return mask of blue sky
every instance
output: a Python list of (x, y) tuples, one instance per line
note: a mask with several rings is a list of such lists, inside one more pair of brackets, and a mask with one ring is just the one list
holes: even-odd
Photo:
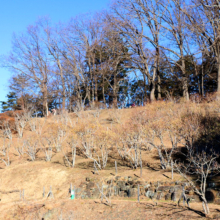
[[(19, 33), (25, 31), (27, 26), (34, 23), (39, 17), (44, 16), (49, 16), (53, 23), (63, 22), (67, 22), (70, 18), (85, 13), (92, 13), (104, 9), (108, 8), (111, 1), (109, 0), (0, 0), (0, 55), (4, 55), (8, 53), (11, 49), (11, 41), (13, 33)], [(5, 69), (0, 67), (0, 101), (4, 101), (6, 100), (5, 96), (9, 93), (8, 86), (8, 81), (11, 75), (11, 73)]]

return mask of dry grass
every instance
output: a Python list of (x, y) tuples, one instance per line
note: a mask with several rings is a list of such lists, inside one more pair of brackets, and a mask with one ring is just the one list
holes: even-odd
[[(187, 120), (183, 121), (180, 116), (190, 112), (198, 113), (204, 115), (208, 113), (218, 117), (218, 113), (220, 108), (218, 102), (197, 104), (195, 103), (181, 103), (177, 104), (171, 103), (158, 102), (144, 107), (118, 110), (111, 109), (97, 110), (84, 111), (79, 114), (71, 113), (65, 116), (59, 115), (51, 117), (47, 119), (40, 118), (31, 120), (37, 120), (36, 127), (36, 131), (32, 131), (29, 125), (26, 126), (23, 138), (19, 139), (17, 135), (13, 134), (12, 146), (10, 149), (11, 166), (5, 167), (4, 163), (0, 162), (0, 173), (1, 177), (0, 182), (1, 196), (1, 209), (0, 219), (29, 219), (30, 215), (42, 215), (48, 212), (47, 205), (57, 215), (63, 210), (66, 216), (71, 209), (74, 202), (74, 207), (73, 212), (77, 214), (78, 219), (117, 219), (191, 219), (202, 218), (202, 208), (201, 204), (193, 203), (192, 210), (184, 208), (178, 207), (174, 204), (170, 203), (161, 202), (159, 207), (155, 207), (149, 200), (140, 204), (132, 201), (124, 201), (113, 200), (113, 209), (92, 200), (82, 200), (70, 201), (66, 200), (70, 183), (78, 186), (85, 181), (85, 177), (93, 178), (97, 182), (114, 175), (114, 165), (115, 159), (118, 163), (118, 176), (140, 176), (140, 169), (133, 170), (126, 161), (122, 161), (116, 150), (115, 143), (123, 135), (127, 136), (129, 132), (138, 132), (141, 125), (145, 126), (144, 132), (156, 127), (161, 129), (172, 125), (175, 129), (183, 127), (183, 122), (187, 124)], [(99, 171), (99, 175), (93, 175), (93, 161), (85, 157), (80, 150), (81, 144), (80, 134), (81, 134), (89, 129), (93, 131), (94, 143), (99, 144), (104, 140), (108, 144), (109, 150), (109, 156), (107, 165), (105, 169)], [(62, 143), (62, 147), (67, 147), (67, 143), (72, 138), (77, 141), (77, 149), (76, 163), (74, 168), (67, 167), (62, 152), (57, 152), (53, 143), (53, 155), (50, 162), (45, 162), (45, 156), (43, 151), (41, 142), (42, 138), (46, 138), (55, 139), (60, 129), (65, 133)], [(171, 174), (169, 170), (161, 170), (158, 155), (155, 149), (147, 149), (142, 152), (143, 171), (141, 180), (152, 182), (158, 181), (169, 182), (182, 179), (176, 172), (174, 175), (174, 180), (171, 180)], [(19, 156), (13, 147), (24, 140), (29, 140), (33, 141), (38, 140), (39, 151), (35, 162), (31, 162), (26, 154)], [(51, 185), (56, 199), (52, 202), (42, 200), (43, 186), (48, 192)], [(7, 193), (9, 191), (25, 189), (25, 199), (26, 203), (21, 203), (19, 192)], [(164, 141), (164, 145), (169, 149), (170, 143), (169, 137), (165, 134)], [(211, 210), (212, 214), (218, 215), (218, 207), (211, 204)], [(3, 144), (4, 139), (0, 138), (0, 144)], [(147, 121), (152, 120), (150, 127)], [(157, 138), (154, 143), (160, 143)], [(86, 213), (81, 211), (87, 209)], [(43, 203), (45, 206), (40, 207)]]

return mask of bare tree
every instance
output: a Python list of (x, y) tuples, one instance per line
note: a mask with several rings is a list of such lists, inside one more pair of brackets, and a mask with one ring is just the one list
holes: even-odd
[(122, 137), (121, 142), (121, 144), (117, 144), (117, 149), (119, 154), (123, 160), (126, 159), (129, 161), (133, 169), (135, 168), (136, 170), (141, 164), (141, 149), (142, 145), (141, 141), (137, 135), (127, 134), (125, 135), (127, 136), (124, 140)]
[(67, 131), (61, 127), (59, 127), (55, 136), (54, 138), (53, 136), (53, 141), (57, 152), (60, 152), (62, 148), (62, 144), (63, 144), (67, 137)]
[(220, 4), (219, 0), (192, 0), (188, 2), (187, 7), (181, 7), (181, 9), (187, 17), (187, 23), (188, 27), (193, 34), (196, 40), (197, 46), (198, 44), (198, 49), (197, 53), (204, 55), (205, 54), (210, 57), (213, 57), (215, 61), (217, 69), (217, 87), (218, 97), (219, 99), (220, 89), (220, 44), (219, 40), (220, 32)]
[(103, 139), (100, 139), (100, 137), (95, 135), (95, 130), (93, 129), (85, 129), (85, 131), (84, 132), (80, 132), (80, 138), (81, 144), (80, 144), (82, 152), (83, 152), (86, 157), (94, 161), (95, 166), (97, 166), (100, 170), (105, 168), (107, 164), (109, 151), (108, 146), (108, 142), (106, 137), (103, 137)]
[[(196, 152), (195, 152), (192, 147), (188, 148), (188, 153), (184, 156), (186, 156), (187, 163), (174, 163), (175, 169), (179, 172), (181, 176), (185, 178), (190, 184), (192, 186), (195, 193), (200, 196), (203, 202), (203, 206), (205, 214), (209, 214), (210, 213), (207, 200), (206, 198), (206, 194), (207, 178), (216, 175), (220, 172), (220, 167), (216, 159), (220, 156), (219, 155), (213, 151), (207, 152), (204, 151), (200, 153)], [(192, 180), (189, 175), (197, 176), (197, 180), (195, 181)], [(197, 187), (197, 183), (199, 183), (199, 188)]]
[(36, 95), (38, 91), (34, 88), (37, 88), (40, 92), (40, 97), (42, 94), (43, 110), (44, 115), (48, 116), (48, 86), (49, 82), (50, 62), (48, 58), (48, 54), (43, 45), (41, 39), (41, 34), (42, 36), (41, 30), (38, 24), (27, 27), (26, 33), (19, 36), (14, 34), (12, 44), (13, 44), (13, 48), (9, 56), (5, 58), (4, 65), (17, 74), (25, 76), (25, 79), (29, 81), (31, 86), (28, 88), (30, 93), (31, 92)]
[(10, 158), (9, 151), (11, 146), (11, 142), (10, 140), (7, 144), (5, 139), (4, 137), (3, 143), (0, 149), (0, 153), (1, 155), (0, 160), (3, 161), (6, 166), (9, 166), (11, 161), (10, 162)]
[(12, 141), (12, 137), (13, 139), (12, 134), (12, 130), (10, 125), (8, 121), (4, 121), (3, 123), (2, 121), (3, 135), (5, 137), (6, 137), (11, 141)]
[[(72, 140), (69, 143), (68, 141), (68, 145), (65, 149), (65, 147), (62, 148), (62, 152), (64, 156), (66, 161), (67, 161), (69, 167), (73, 167), (74, 169), (76, 157), (76, 144), (74, 139), (70, 139)], [(70, 158), (69, 156), (69, 152), (71, 156)], [(70, 149), (70, 153), (69, 151)]]
[(112, 182), (113, 182), (111, 178), (111, 182), (107, 189), (104, 191), (103, 184), (102, 182), (101, 187), (100, 186), (98, 183), (96, 185), (101, 195), (101, 202), (103, 202), (103, 198), (104, 198), (107, 204), (111, 206), (111, 198), (113, 194), (112, 189)]
[(158, 82), (158, 98), (161, 99), (160, 78), (159, 68), (160, 52), (160, 46), (159, 41), (161, 29), (161, 17), (163, 13), (163, 10), (160, 6), (160, 0), (154, 1), (150, 0), (138, 1), (134, 0), (130, 1), (123, 1), (121, 0), (114, 4), (112, 8), (115, 16), (109, 15), (108, 19), (118, 32), (128, 41), (129, 47), (132, 51), (132, 59), (133, 65), (136, 69), (140, 70), (143, 76), (145, 83), (145, 95), (147, 94), (146, 81), (146, 76), (150, 90), (150, 100), (153, 101), (155, 100), (156, 78)]
[(23, 139), (20, 139), (16, 142), (18, 143), (14, 143), (14, 148), (17, 152), (19, 155), (19, 156), (23, 156), (25, 153), (25, 142), (21, 140)]
[(51, 159), (53, 155), (53, 144), (51, 139), (49, 138), (41, 138), (40, 141), (42, 145), (42, 149), (45, 155), (45, 160), (47, 161), (51, 161)]
[(25, 153), (29, 156), (32, 161), (35, 161), (36, 157), (37, 154), (40, 148), (38, 146), (38, 141), (36, 141), (26, 140), (25, 142), (24, 140), (25, 147), (24, 145), (25, 149)]
[(18, 133), (19, 137), (20, 138), (24, 137), (23, 136), (24, 129), (29, 120), (30, 120), (31, 116), (31, 111), (25, 111), (21, 114), (16, 114), (15, 119), (15, 127)]

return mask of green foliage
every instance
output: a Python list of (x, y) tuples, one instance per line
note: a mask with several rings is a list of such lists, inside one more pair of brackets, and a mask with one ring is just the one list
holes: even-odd
[(6, 97), (7, 97), (7, 101), (1, 101), (1, 104), (2, 112), (4, 112), (12, 110), (16, 110), (20, 109), (20, 105), (18, 105), (17, 101), (17, 97), (15, 93), (14, 92), (10, 92)]

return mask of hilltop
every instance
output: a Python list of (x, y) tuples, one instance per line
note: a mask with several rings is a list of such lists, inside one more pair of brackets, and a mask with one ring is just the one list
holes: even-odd
[[(182, 185), (187, 181), (175, 170), (172, 178), (171, 168), (166, 161), (166, 168), (162, 169), (162, 165), (157, 149), (148, 141), (153, 131), (165, 131), (163, 138), (164, 149), (162, 149), (162, 153), (169, 152), (172, 146), (167, 128), (173, 128), (169, 130), (175, 136), (178, 129), (184, 129), (184, 123), (183, 119), (190, 110), (195, 120), (195, 115), (214, 117), (218, 123), (218, 103), (182, 103), (176, 104), (169, 102), (158, 102), (147, 106), (127, 109), (100, 109), (71, 113), (64, 112), (60, 114), (44, 118), (29, 117), (27, 111), (14, 118), (14, 125), (3, 125), (1, 132), (1, 161), (0, 166), (1, 182), (1, 219), (54, 219), (58, 219), (62, 212), (63, 219), (73, 216), (79, 216), (75, 219), (172, 219), (184, 219), (188, 218), (192, 219), (203, 218), (202, 209), (202, 203), (190, 187), (187, 187), (187, 197), (193, 198), (189, 208), (176, 206), (179, 198), (173, 199), (172, 189), (177, 190), (177, 197), (181, 195)], [(210, 204), (211, 216), (218, 216), (218, 194), (212, 188), (211, 200), (217, 204)], [(179, 142), (172, 157), (177, 159), (180, 151), (185, 147)], [(70, 200), (69, 188), (71, 183), (75, 193), (75, 200)], [(153, 142), (158, 147), (161, 143), (156, 135)], [(103, 185), (104, 193), (103, 204), (101, 200), (101, 189)], [(140, 203), (138, 203), (138, 187), (140, 191)], [(217, 177), (214, 181), (217, 188), (219, 181)], [(50, 186), (52, 190), (53, 198), (49, 194)], [(23, 130), (21, 125), (22, 119), (25, 124)], [(218, 127), (216, 127), (216, 131), (212, 131), (213, 138)], [(139, 134), (144, 135), (137, 141)], [(153, 200), (149, 194), (154, 193)], [(200, 132), (199, 124), (196, 133)], [(16, 131), (10, 133), (8, 129)], [(114, 166), (117, 162), (117, 170)], [(191, 117), (190, 122), (194, 122)], [(137, 148), (133, 147), (136, 143)]]

